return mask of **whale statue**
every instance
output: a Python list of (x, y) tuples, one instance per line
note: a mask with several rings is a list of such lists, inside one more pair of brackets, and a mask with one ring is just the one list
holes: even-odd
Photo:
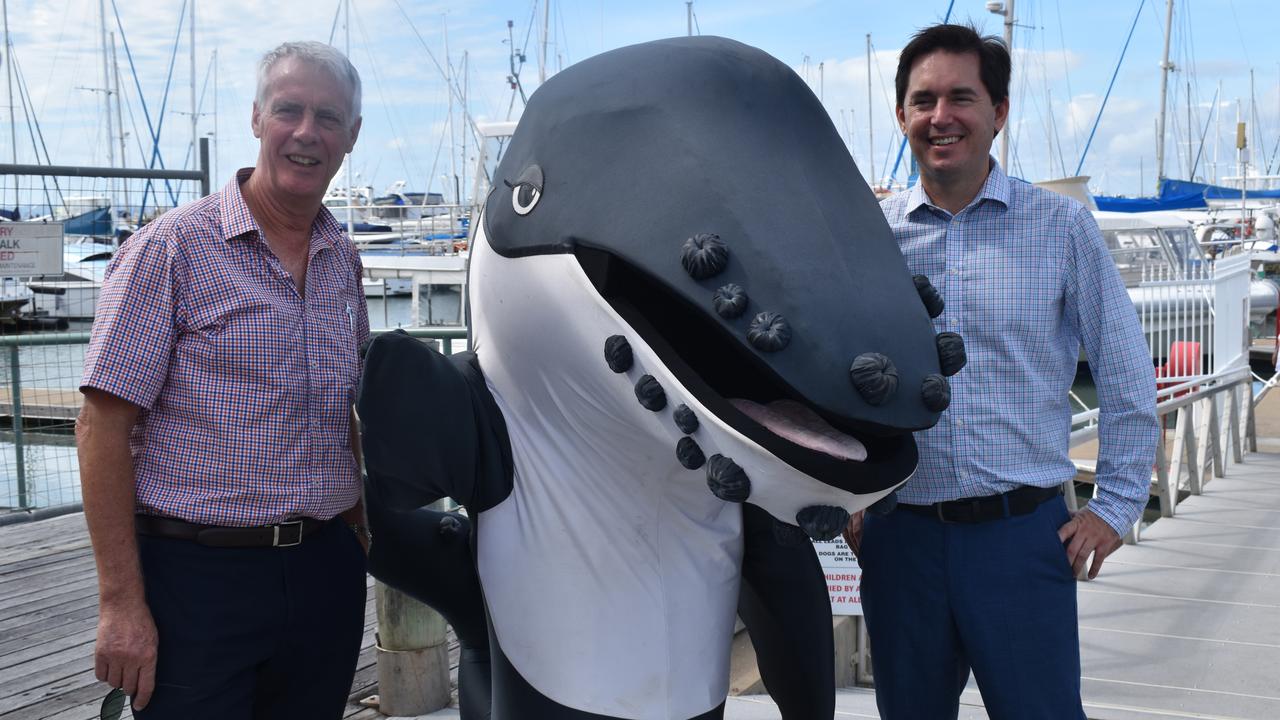
[[(918, 464), (911, 432), (933, 426), (950, 399), (946, 377), (964, 364), (962, 341), (930, 327), (943, 302), (926, 278), (911, 276), (880, 210), (820, 102), (793, 70), (761, 51), (721, 37), (660, 40), (610, 51), (567, 68), (535, 91), (499, 164), (472, 242), (468, 280), (471, 351), (445, 357), (405, 334), (381, 335), (368, 349), (359, 401), (376, 576), (434, 605), (454, 624), (462, 647), (460, 701), (464, 717), (655, 720), (722, 717), (736, 615), (742, 617), (756, 649), (765, 685), (786, 718), (831, 718), (834, 710), (830, 609), (824, 578), (810, 540), (836, 537), (852, 513), (890, 498)], [(464, 506), (465, 516), (423, 509), (444, 496)]]

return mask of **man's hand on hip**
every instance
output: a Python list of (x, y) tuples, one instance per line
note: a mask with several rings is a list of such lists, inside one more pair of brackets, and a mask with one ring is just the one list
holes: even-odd
[(102, 603), (100, 607), (95, 654), (95, 677), (114, 688), (121, 687), (132, 699), (134, 709), (146, 708), (154, 689), (158, 648), (158, 634), (151, 614), (145, 602), (134, 601), (126, 603)]
[(1076, 577), (1079, 577), (1091, 552), (1094, 558), (1089, 567), (1088, 579), (1092, 580), (1096, 578), (1106, 557), (1120, 547), (1122, 542), (1116, 531), (1095, 514), (1086, 509), (1081, 511), (1073, 512), (1070, 520), (1058, 529), (1059, 540), (1065, 545), (1067, 558)]

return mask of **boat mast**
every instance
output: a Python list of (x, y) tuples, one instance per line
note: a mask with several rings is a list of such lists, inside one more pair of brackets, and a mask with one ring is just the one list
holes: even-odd
[(190, 0), (189, 34), (190, 54), (190, 100), (192, 169), (197, 164), (199, 148), (198, 137), (198, 123), (196, 89), (196, 71), (195, 14), (196, 0)]
[[(1013, 54), (1013, 31), (1015, 20), (1014, 10), (1015, 0), (1009, 0), (1004, 15), (1004, 40), (1012, 60)], [(1008, 157), (1009, 136), (1011, 127), (1011, 119), (1007, 115), (1004, 129), (1000, 134), (1001, 138), (1000, 161), (1001, 167), (1005, 172), (1009, 172)]]
[(1157, 182), (1156, 192), (1159, 192), (1160, 183), (1165, 176), (1165, 135), (1168, 75), (1173, 66), (1169, 61), (1173, 7), (1173, 0), (1167, 0), (1167, 6), (1163, 54), (1161, 66), (1162, 70), (1160, 92), (1160, 113), (1158, 117), (1157, 164), (1156, 178)]
[[(1016, 21), (1014, 10), (1015, 0), (1007, 0), (1007, 4), (999, 0), (989, 0), (986, 4), (986, 8), (990, 13), (1004, 16), (1004, 42), (1010, 56), (1011, 64), (1013, 56), (1013, 28)], [(1000, 131), (999, 136), (1001, 141), (999, 163), (1005, 172), (1009, 172), (1008, 159), (1008, 141), (1011, 124), (1011, 118), (1007, 114), (1004, 128)]]
[(114, 90), (110, 93), (115, 95), (115, 111), (119, 133), (117, 137), (120, 145), (120, 162), (122, 167), (127, 166), (126, 141), (126, 133), (123, 122), (122, 113), (122, 97), (118, 59), (114, 37), (114, 32), (110, 32), (109, 37), (111, 52), (110, 58), (114, 83)]
[(105, 5), (105, 0), (99, 0), (100, 27), (102, 56), (102, 72), (105, 116), (106, 118), (108, 167), (115, 167), (113, 143), (114, 133), (111, 106), (109, 51), (107, 40)]
[(868, 179), (874, 190), (877, 181), (875, 168), (874, 139), (874, 112), (872, 106), (873, 101), (871, 67), (872, 58), (871, 33), (866, 33), (867, 83), (868, 113)]
[[(354, 198), (352, 190), (352, 153), (348, 153), (346, 157), (347, 221), (348, 235), (354, 235)], [(350, 63), (350, 0), (345, 0), (344, 7), (345, 53)], [(355, 118), (348, 118), (348, 122), (354, 122)]]
[(539, 81), (540, 85), (546, 81), (547, 49), (548, 43), (549, 23), (549, 19), (551, 0), (544, 0), (544, 7), (539, 69)]
[(217, 167), (218, 163), (218, 145), (219, 141), (218, 124), (218, 66), (217, 57), (218, 51), (216, 47), (212, 52), (213, 74), (213, 85), (214, 89), (213, 100), (213, 148), (212, 165), (214, 182), (220, 182), (220, 178)]
[[(8, 98), (11, 134), (11, 156), (13, 164), (17, 165), (16, 144), (16, 131), (15, 110), (12, 89), (13, 76), (12, 47), (9, 30), (7, 10), (7, 0), (0, 0), (0, 11), (3, 15), (4, 45), (4, 52), (3, 61), (6, 66)], [(16, 175), (14, 181), (14, 198), (15, 208), (17, 207), (19, 190)]]
[(693, 25), (692, 12), (692, 0), (686, 0), (687, 16), (687, 36), (692, 36)]
[(1221, 105), (1222, 105), (1221, 92), (1222, 82), (1220, 78), (1218, 85), (1214, 110), (1215, 114), (1215, 132), (1214, 155), (1213, 168), (1211, 184), (1218, 184), (1218, 170), (1220, 159), (1221, 112)]

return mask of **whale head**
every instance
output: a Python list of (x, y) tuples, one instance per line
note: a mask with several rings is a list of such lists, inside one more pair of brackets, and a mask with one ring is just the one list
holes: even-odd
[[(535, 91), (494, 174), (477, 235), (471, 282), (474, 331), (481, 342), (505, 332), (522, 332), (510, 315), (546, 313), (539, 321), (589, 327), (536, 354), (550, 364), (542, 378), (562, 364), (580, 389), (585, 381), (564, 357), (582, 355), (616, 385), (591, 385), (592, 393), (636, 405), (671, 430), (673, 462), (705, 477), (717, 498), (757, 503), (780, 520), (828, 537), (843, 513), (864, 508), (909, 479), (918, 460), (911, 432), (933, 426), (948, 402), (948, 353), (959, 339), (935, 335), (930, 319), (938, 300), (929, 283), (913, 279), (880, 209), (818, 99), (790, 68), (763, 52), (724, 38), (700, 37), (655, 41), (609, 52), (571, 66)], [(525, 272), (541, 261), (547, 273)], [(540, 341), (530, 332), (521, 347)]]

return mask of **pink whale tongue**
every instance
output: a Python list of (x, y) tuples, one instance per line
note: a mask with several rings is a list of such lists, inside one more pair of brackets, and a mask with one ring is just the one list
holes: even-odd
[(867, 458), (867, 450), (860, 441), (834, 428), (809, 407), (791, 400), (779, 400), (763, 405), (744, 399), (729, 399), (734, 406), (753, 420), (784, 439), (803, 447), (830, 455), (836, 458), (861, 462)]

